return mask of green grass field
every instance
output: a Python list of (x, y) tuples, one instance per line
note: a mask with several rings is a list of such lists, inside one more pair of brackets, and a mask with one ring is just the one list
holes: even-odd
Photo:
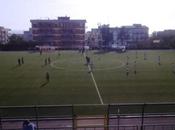
[[(43, 53), (41, 56), (39, 53), (21, 52), (0, 52), (0, 105), (47, 105), (70, 104), (101, 104), (97, 91), (90, 73), (88, 73), (88, 66), (85, 65), (86, 60), (82, 54), (75, 51), (61, 51), (61, 55), (59, 57), (58, 52), (53, 52)], [(111, 52), (103, 54), (97, 54), (95, 51), (87, 52), (93, 62), (93, 75), (95, 80), (104, 104), (113, 103), (125, 103), (160, 102), (171, 102), (175, 101), (175, 74), (171, 71), (175, 70), (175, 50), (166, 50), (152, 51), (149, 50), (145, 51), (138, 51), (138, 56), (136, 59), (136, 51), (129, 51), (125, 53), (121, 53)], [(53, 64), (45, 66), (43, 60), (49, 56)], [(127, 56), (129, 56), (129, 75), (126, 77), (126, 66)], [(17, 64), (17, 59), (23, 57), (25, 64), (19, 67)], [(50, 82), (46, 83), (45, 75), (48, 71), (50, 75)], [(135, 60), (136, 62), (137, 75), (134, 74), (135, 66)], [(161, 66), (158, 65), (158, 56), (160, 56)], [(146, 60), (144, 60), (144, 53), (146, 53)]]

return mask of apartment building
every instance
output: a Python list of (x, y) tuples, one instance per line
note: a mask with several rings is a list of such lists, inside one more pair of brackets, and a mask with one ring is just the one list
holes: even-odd
[(140, 24), (134, 24), (130, 26), (114, 27), (113, 28), (105, 25), (101, 26), (100, 25), (97, 29), (93, 29), (89, 32), (88, 33), (89, 38), (85, 38), (88, 39), (89, 45), (93, 46), (95, 45), (96, 47), (101, 45), (100, 44), (100, 43), (104, 43), (106, 47), (110, 47), (114, 45), (125, 46), (129, 46), (136, 45), (136, 43), (143, 42), (147, 40), (148, 40), (149, 36), (148, 30), (149, 30), (147, 26), (144, 26)]
[(86, 34), (86, 45), (90, 46), (92, 48), (98, 48), (100, 43), (102, 42), (102, 37), (101, 33), (99, 29), (94, 29), (96, 28), (92, 29), (91, 30), (90, 32), (89, 30)]
[(158, 37), (166, 37), (171, 36), (175, 36), (175, 30), (170, 29), (172, 30), (168, 29), (170, 30), (165, 30), (161, 31), (153, 32), (152, 36), (160, 38)]
[(149, 30), (147, 26), (144, 26), (140, 24), (134, 24), (130, 26), (123, 26), (121, 27), (118, 35), (119, 35), (118, 38), (119, 36), (119, 41), (128, 44), (126, 45), (132, 44), (139, 43), (137, 42), (142, 42), (148, 39), (149, 37), (149, 35), (148, 30)]
[(32, 29), (30, 27), (29, 31), (25, 31), (23, 32), (23, 36), (22, 36), (24, 41), (33, 41), (32, 33)]
[(5, 27), (0, 26), (0, 44), (6, 44), (8, 41), (8, 33), (9, 29), (3, 28)]
[(31, 20), (32, 28), (32, 32), (33, 40), (37, 42), (41, 45), (47, 45), (56, 46), (61, 49), (74, 49), (81, 48), (85, 43), (85, 26), (86, 20), (73, 20), (69, 18), (71, 17), (58, 17), (58, 19), (52, 20), (49, 19), (45, 20)]

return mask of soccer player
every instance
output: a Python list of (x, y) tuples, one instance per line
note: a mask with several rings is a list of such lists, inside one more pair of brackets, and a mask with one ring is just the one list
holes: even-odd
[(137, 73), (136, 68), (134, 71), (135, 76)]
[(42, 55), (42, 49), (40, 49), (40, 55)]
[(90, 57), (86, 56), (86, 61), (88, 66), (90, 62)]
[(126, 65), (129, 65), (129, 56), (127, 56), (127, 60)]
[(144, 60), (148, 59), (147, 58), (145, 51), (144, 54)]
[(88, 64), (90, 64), (90, 57), (88, 57)]
[(136, 50), (136, 60), (138, 57), (138, 52)]
[(50, 76), (48, 72), (46, 72), (46, 81), (49, 82), (50, 80)]
[(21, 61), (19, 57), (18, 60), (18, 65), (21, 66)]
[(160, 56), (158, 56), (158, 65), (160, 66), (161, 65), (160, 60)]
[(21, 63), (24, 64), (24, 58), (22, 56), (21, 61)]
[(51, 60), (49, 56), (48, 58), (48, 64), (52, 63), (51, 62)]
[(126, 71), (126, 75), (128, 78), (129, 74), (129, 68), (127, 66)]
[(82, 51), (82, 55), (85, 51), (85, 48), (83, 46)]
[(129, 64), (127, 60), (126, 65), (130, 65)]
[(22, 125), (23, 129), (21, 130), (35, 130), (36, 128), (35, 124), (29, 121), (30, 120), (25, 120), (23, 123), (23, 127)]

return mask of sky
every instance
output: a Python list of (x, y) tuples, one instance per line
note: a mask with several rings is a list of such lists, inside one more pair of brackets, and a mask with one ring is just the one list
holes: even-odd
[(58, 16), (68, 16), (72, 19), (86, 19), (87, 22), (86, 25), (87, 30), (90, 30), (92, 28), (97, 28), (99, 24), (110, 24), (111, 27), (119, 27), (125, 25), (131, 25), (135, 23), (145, 25), (149, 27), (149, 33), (152, 33), (154, 31), (160, 31), (166, 29), (175, 29), (175, 0), (0, 0), (0, 26), (3, 26), (12, 30), (28, 30), (31, 26), (30, 19), (57, 19)]

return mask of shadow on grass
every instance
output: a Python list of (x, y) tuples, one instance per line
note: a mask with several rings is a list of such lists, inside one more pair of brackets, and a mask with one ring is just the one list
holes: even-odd
[(44, 87), (50, 82), (48, 81), (44, 82), (44, 83), (40, 85), (40, 88)]
[(14, 70), (20, 67), (21, 66), (17, 65), (15, 66), (14, 66), (10, 69), (13, 70)]
[(46, 67), (50, 64), (45, 64), (47, 65), (41, 65), (42, 68)]

